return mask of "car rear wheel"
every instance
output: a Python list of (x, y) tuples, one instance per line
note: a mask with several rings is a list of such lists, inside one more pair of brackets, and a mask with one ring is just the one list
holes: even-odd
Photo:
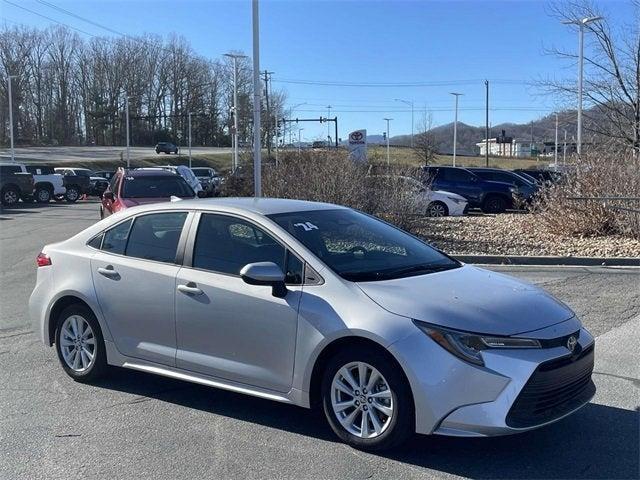
[(44, 204), (49, 203), (52, 197), (52, 194), (50, 189), (46, 187), (38, 187), (35, 192), (35, 198), (38, 203), (42, 203)]
[(75, 186), (70, 186), (66, 188), (65, 198), (68, 203), (74, 203), (79, 199), (80, 195), (79, 189)]
[(73, 379), (80, 382), (91, 382), (102, 376), (107, 371), (106, 352), (103, 337), (98, 323), (93, 313), (85, 305), (70, 305), (62, 311), (58, 318), (55, 339), (57, 353), (63, 369)]
[(438, 201), (434, 201), (429, 204), (427, 208), (427, 216), (432, 217), (444, 217), (449, 215), (448, 209), (447, 205), (442, 202)]
[(405, 442), (413, 432), (413, 405), (410, 388), (400, 369), (381, 352), (362, 347), (358, 347), (340, 353), (330, 360), (324, 372), (322, 386), (322, 400), (324, 412), (329, 424), (338, 437), (346, 443), (354, 447), (367, 450), (379, 450), (391, 448)]
[(10, 186), (2, 190), (1, 197), (1, 201), (2, 205), (8, 206), (12, 206), (18, 203), (20, 196), (20, 192), (14, 187)]
[(496, 195), (490, 195), (485, 201), (482, 208), (483, 212), (488, 213), (502, 213), (507, 209), (507, 204), (504, 198), (500, 196)]

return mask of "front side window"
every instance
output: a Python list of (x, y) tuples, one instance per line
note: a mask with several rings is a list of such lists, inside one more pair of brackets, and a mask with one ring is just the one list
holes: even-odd
[(441, 253), (414, 237), (373, 217), (348, 209), (332, 209), (274, 214), (268, 216), (299, 240), (332, 270), (347, 280), (356, 281), (377, 281), (429, 273), (460, 267), (459, 263)]
[(125, 255), (148, 260), (170, 263), (175, 262), (178, 244), (187, 213), (183, 212), (170, 212), (145, 215), (136, 218), (128, 238)]
[(123, 189), (121, 196), (125, 198), (167, 198), (173, 196), (184, 198), (190, 198), (196, 196), (191, 188), (182, 177), (178, 175), (150, 176), (126, 176), (124, 180)]
[(246, 221), (232, 217), (214, 214), (203, 214), (200, 220), (193, 253), (193, 267), (220, 273), (239, 275), (241, 269), (249, 263), (262, 262), (272, 262), (279, 266), (286, 275), (286, 282), (290, 284), (300, 284), (302, 280), (303, 264), (295, 255), (288, 253), (285, 248), (272, 237), (261, 229)]

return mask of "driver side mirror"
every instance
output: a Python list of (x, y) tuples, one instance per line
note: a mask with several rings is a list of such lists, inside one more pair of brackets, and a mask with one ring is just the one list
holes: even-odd
[(279, 266), (272, 262), (258, 262), (245, 265), (240, 272), (240, 276), (245, 283), (252, 285), (272, 286), (272, 296), (280, 298), (284, 298), (288, 291), (285, 284), (285, 275), (282, 271)]
[(107, 200), (114, 201), (114, 196), (113, 192), (109, 191), (107, 191), (103, 193), (103, 198)]

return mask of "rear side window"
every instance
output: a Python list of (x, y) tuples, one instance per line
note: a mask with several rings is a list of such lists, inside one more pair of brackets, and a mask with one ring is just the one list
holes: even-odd
[(21, 167), (8, 165), (9, 166), (0, 166), (0, 175), (9, 175), (15, 173), (22, 172)]
[(128, 235), (133, 220), (128, 220), (106, 231), (104, 235), (104, 239), (102, 243), (102, 250), (110, 253), (119, 254), (124, 254), (127, 242)]
[(53, 174), (55, 173), (53, 168), (52, 167), (42, 166), (31, 166), (27, 165), (26, 168), (27, 171), (35, 175), (48, 175)]
[(466, 182), (470, 181), (473, 175), (468, 172), (464, 170), (460, 169), (447, 168), (440, 170), (440, 176), (444, 177), (445, 180), (449, 181), (453, 181)]
[(178, 244), (187, 213), (188, 212), (171, 212), (145, 215), (136, 218), (130, 233), (126, 249), (126, 256), (169, 263), (175, 262)]

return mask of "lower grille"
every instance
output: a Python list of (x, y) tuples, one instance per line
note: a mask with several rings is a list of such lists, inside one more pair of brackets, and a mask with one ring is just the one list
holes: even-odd
[(591, 379), (594, 363), (594, 349), (593, 345), (576, 355), (543, 363), (538, 367), (522, 390), (508, 413), (506, 420), (507, 425), (514, 428), (524, 428), (542, 424), (561, 417), (584, 404), (591, 399), (595, 392), (595, 385)]

